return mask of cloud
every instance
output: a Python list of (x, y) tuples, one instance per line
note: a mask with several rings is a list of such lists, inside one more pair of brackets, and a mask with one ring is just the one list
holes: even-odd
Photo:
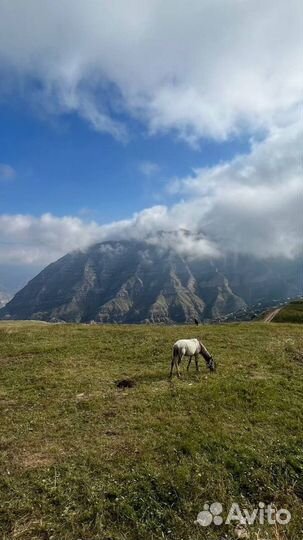
[(265, 141), (253, 144), (250, 154), (234, 158), (232, 161), (209, 168), (194, 171), (191, 177), (173, 181), (169, 187), (170, 191), (186, 198), (182, 206), (184, 213), (190, 212), (196, 230), (203, 230), (207, 237), (220, 247), (221, 252), (229, 251), (252, 254), (258, 257), (280, 256), (293, 257), (303, 252), (302, 234), (303, 226), (303, 214), (301, 210), (303, 197), (302, 169), (300, 165), (300, 156), (303, 140), (303, 125), (299, 122), (287, 128), (276, 128)]
[(11, 165), (3, 163), (0, 163), (0, 181), (8, 181), (13, 180), (16, 176), (16, 172), (14, 168)]
[(86, 224), (80, 218), (74, 217), (57, 217), (50, 214), (45, 214), (38, 218), (28, 215), (4, 215), (0, 215), (0, 259), (2, 264), (44, 265), (54, 260), (68, 252), (74, 249), (85, 247), (91, 243), (98, 241), (102, 235), (102, 228), (93, 222)]
[[(169, 229), (175, 226), (174, 219), (174, 213), (164, 206), (156, 206), (137, 213), (130, 219), (110, 223), (102, 226), (93, 221), (88, 223), (77, 217), (68, 216), (59, 218), (50, 214), (45, 214), (38, 218), (28, 215), (0, 215), (0, 255), (1, 265), (5, 264), (43, 266), (76, 249), (86, 249), (89, 245), (106, 240), (145, 240), (162, 248), (171, 248), (183, 255), (190, 256), (195, 252), (195, 256), (208, 257), (218, 256), (218, 248), (202, 235), (196, 238), (190, 237), (180, 228), (173, 232)], [(170, 234), (164, 234), (166, 230)]]
[(161, 247), (168, 247), (188, 257), (218, 257), (230, 252), (249, 254), (260, 258), (277, 257), (295, 257), (303, 251), (302, 235), (303, 225), (302, 203), (303, 197), (302, 172), (298, 163), (303, 141), (303, 127), (299, 122), (287, 128), (276, 128), (265, 141), (254, 143), (249, 154), (237, 157), (231, 161), (210, 168), (195, 170), (192, 176), (174, 181), (170, 188), (180, 200), (171, 206), (157, 205), (134, 214), (131, 218), (102, 225), (93, 221), (87, 222), (77, 217), (58, 217), (48, 214), (38, 217), (19, 215), (0, 215), (0, 260), (4, 263), (44, 265), (74, 249), (84, 249), (89, 245), (99, 241), (129, 239), (146, 240)]
[(138, 168), (141, 173), (145, 176), (149, 177), (154, 175), (158, 173), (160, 171), (160, 167), (157, 163), (150, 161), (142, 161), (141, 163), (140, 161)]
[(111, 1), (93, 0), (87, 3), (62, 0), (58, 6), (51, 0), (15, 0), (11, 2), (0, 0), (1, 11), (0, 26), (0, 74), (3, 88), (21, 92), (24, 98), (50, 114), (76, 112), (95, 129), (125, 140), (128, 135), (123, 119), (126, 114), (141, 120), (150, 134), (171, 130), (190, 143), (196, 144), (202, 136), (223, 140), (245, 131), (253, 133), (288, 124), (298, 116), (298, 106), (302, 101), (303, 73), (301, 68), (302, 42), (302, 6), (300, 0), (268, 0), (262, 3), (255, 0), (189, 0), (185, 2), (150, 0)]

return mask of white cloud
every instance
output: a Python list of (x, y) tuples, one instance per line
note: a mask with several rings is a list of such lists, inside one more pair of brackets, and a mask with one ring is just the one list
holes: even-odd
[(25, 96), (48, 111), (58, 114), (68, 111), (75, 111), (89, 122), (94, 129), (107, 132), (118, 138), (127, 138), (127, 130), (121, 121), (119, 113), (126, 112), (142, 120), (152, 134), (170, 129), (194, 144), (203, 136), (225, 139), (244, 130), (252, 132), (290, 123), (298, 114), (298, 104), (302, 101), (303, 73), (301, 68), (302, 44), (302, 5), (300, 0), (269, 0), (262, 2), (255, 0), (190, 0), (178, 2), (174, 0), (131, 0), (127, 2), (99, 0), (84, 2), (61, 0), (60, 5), (50, 0), (16, 0), (12, 2), (0, 0), (0, 70), (3, 88), (9, 82), (14, 88), (23, 89)]
[(238, 157), (227, 163), (207, 169), (196, 170), (191, 177), (179, 180), (174, 180), (170, 186), (171, 192), (187, 197), (186, 202), (182, 205), (184, 212), (191, 211), (195, 228), (204, 232), (223, 251), (236, 251), (242, 253), (250, 253), (260, 257), (275, 256), (292, 257), (303, 251), (302, 233), (303, 227), (303, 215), (302, 211), (303, 191), (302, 169), (300, 165), (300, 156), (303, 140), (303, 125), (299, 122), (287, 128), (273, 130), (271, 134), (265, 141), (253, 144), (250, 154)]
[[(187, 237), (181, 229), (180, 224), (175, 223), (175, 212), (164, 206), (155, 206), (136, 214), (128, 220), (114, 222), (103, 226), (93, 222), (88, 223), (76, 217), (67, 216), (60, 218), (49, 214), (45, 214), (38, 218), (28, 215), (0, 215), (0, 258), (1, 264), (43, 266), (76, 249), (84, 249), (94, 243), (107, 240), (126, 240), (130, 239), (139, 240), (145, 239), (149, 242), (163, 248), (168, 247), (174, 249), (181, 254), (189, 257), (193, 255), (203, 257), (218, 256), (218, 251), (215, 245), (202, 235), (195, 239)], [(159, 231), (170, 231), (171, 227), (179, 229), (173, 234), (163, 236), (158, 234)]]
[(0, 215), (0, 259), (2, 264), (12, 263), (17, 264), (44, 265), (56, 259), (66, 253), (74, 249), (83, 247), (98, 240), (100, 235), (100, 227), (94, 223), (86, 224), (80, 219), (76, 217), (67, 217), (59, 218), (47, 213), (38, 218), (27, 215)]

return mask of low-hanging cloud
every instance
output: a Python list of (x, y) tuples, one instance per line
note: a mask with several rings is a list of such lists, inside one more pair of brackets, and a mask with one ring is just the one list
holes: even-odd
[(12, 2), (0, 0), (0, 68), (2, 96), (7, 88), (17, 90), (35, 107), (51, 114), (76, 112), (95, 129), (124, 140), (128, 137), (127, 128), (121, 120), (121, 112), (140, 119), (151, 134), (173, 129), (180, 136), (195, 145), (204, 136), (223, 140), (244, 130), (252, 133), (279, 125), (285, 125), (297, 116), (298, 104), (302, 102), (303, 72), (301, 68), (302, 44), (302, 5), (300, 0), (269, 0), (265, 2), (236, 0), (191, 0), (180, 2), (173, 0), (131, 0), (127, 2), (99, 0), (84, 2), (61, 0), (60, 5), (50, 0), (16, 0)]

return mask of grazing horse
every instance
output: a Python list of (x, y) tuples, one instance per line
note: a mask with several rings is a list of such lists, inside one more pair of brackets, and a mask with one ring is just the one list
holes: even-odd
[(170, 377), (172, 377), (174, 365), (177, 372), (177, 376), (180, 377), (179, 366), (184, 356), (190, 357), (189, 358), (187, 369), (188, 370), (193, 356), (194, 357), (196, 366), (196, 371), (200, 371), (199, 370), (198, 358), (199, 354), (203, 356), (206, 362), (207, 367), (212, 371), (215, 371), (216, 367), (215, 362), (211, 354), (207, 350), (200, 340), (193, 338), (195, 339), (181, 339), (176, 342), (173, 347), (172, 354), (171, 368), (170, 373)]

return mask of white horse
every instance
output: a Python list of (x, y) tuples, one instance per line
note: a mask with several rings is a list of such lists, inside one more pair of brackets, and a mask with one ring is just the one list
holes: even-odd
[(175, 342), (173, 346), (172, 355), (171, 368), (170, 373), (170, 377), (172, 377), (174, 365), (177, 372), (177, 376), (180, 377), (179, 365), (184, 357), (185, 356), (189, 357), (189, 361), (187, 367), (188, 371), (193, 356), (195, 359), (196, 371), (200, 371), (199, 370), (198, 358), (199, 354), (203, 356), (206, 362), (207, 367), (212, 371), (215, 371), (216, 367), (215, 362), (211, 354), (207, 350), (200, 340), (193, 338), (195, 339), (181, 339)]

